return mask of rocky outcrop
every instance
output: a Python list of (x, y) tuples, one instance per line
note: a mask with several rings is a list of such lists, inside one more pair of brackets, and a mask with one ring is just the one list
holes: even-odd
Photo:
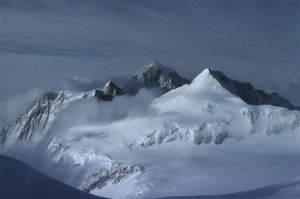
[(147, 67), (146, 71), (143, 72), (135, 76), (132, 76), (125, 84), (122, 88), (126, 93), (130, 95), (134, 95), (142, 88), (150, 88), (157, 87), (161, 88), (164, 92), (167, 92), (171, 90), (179, 87), (185, 84), (191, 83), (190, 82), (190, 81), (186, 79), (181, 77), (172, 69), (168, 68), (165, 66), (158, 63), (154, 62)]
[(96, 89), (95, 92), (95, 97), (97, 97), (97, 99), (106, 101), (110, 101), (116, 96), (125, 95), (125, 92), (114, 83), (115, 82), (109, 81), (110, 82), (106, 83), (102, 89)]

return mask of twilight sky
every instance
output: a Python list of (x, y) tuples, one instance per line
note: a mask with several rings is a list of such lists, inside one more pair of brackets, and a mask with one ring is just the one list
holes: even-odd
[(37, 88), (46, 88), (51, 84), (76, 76), (98, 78), (108, 75), (120, 76), (135, 73), (146, 64), (154, 60), (158, 60), (162, 63), (173, 68), (184, 76), (192, 78), (206, 68), (221, 70), (231, 77), (245, 81), (250, 81), (257, 85), (290, 79), (300, 75), (300, 0), (294, 0), (155, 0), (151, 1), (141, 0), (137, 1), (119, 0), (0, 0), (0, 101)]

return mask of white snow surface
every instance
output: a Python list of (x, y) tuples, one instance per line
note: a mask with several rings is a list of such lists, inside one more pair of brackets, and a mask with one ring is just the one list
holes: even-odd
[[(65, 125), (66, 119), (58, 120), (54, 125), (53, 143), (58, 143), (86, 154), (101, 154), (99, 164), (108, 164), (107, 170), (111, 169), (113, 162), (117, 161), (125, 165), (138, 165), (145, 168), (144, 173), (136, 172), (125, 179), (116, 184), (110, 182), (100, 189), (95, 188), (90, 192), (96, 195), (114, 198), (143, 198), (177, 196), (190, 196), (226, 194), (245, 191), (267, 186), (289, 180), (300, 176), (300, 112), (268, 105), (255, 106), (247, 104), (239, 98), (226, 90), (212, 76), (207, 68), (193, 80), (191, 84), (180, 87), (154, 99), (145, 94), (140, 93), (134, 97), (121, 96), (115, 98), (111, 103), (101, 102), (99, 106), (94, 104), (72, 104), (62, 113), (61, 118), (71, 118), (77, 121), (71, 125)], [(89, 158), (81, 159), (71, 155), (71, 161), (78, 160), (80, 166), (93, 165)], [(65, 178), (65, 182), (72, 185), (72, 175), (79, 171), (73, 168)], [(92, 119), (76, 120), (74, 116), (88, 118), (92, 115), (96, 117)], [(73, 185), (78, 188), (83, 185)], [(143, 96), (150, 97), (145, 100)]]

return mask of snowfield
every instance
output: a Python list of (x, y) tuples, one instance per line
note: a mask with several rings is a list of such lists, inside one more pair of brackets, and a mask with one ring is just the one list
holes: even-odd
[(173, 197), (169, 197), (163, 199), (166, 199), (172, 198), (181, 199), (281, 199), (283, 198), (296, 199), (300, 197), (299, 189), (300, 187), (300, 180), (299, 178), (295, 178), (291, 180), (286, 182), (277, 184), (262, 188), (254, 190), (249, 191), (230, 194), (222, 195), (211, 195), (201, 196)]
[[(55, 119), (42, 123), (47, 126), (40, 131), (32, 131), (29, 135), (33, 135), (44, 132), (38, 136), (39, 144), (35, 144), (30, 140), (12, 140), (15, 136), (9, 133), (4, 153), (18, 158), (49, 175), (72, 186), (95, 195), (113, 198), (153, 198), (177, 196), (194, 196), (217, 195), (210, 198), (293, 198), (299, 197), (300, 157), (300, 111), (269, 105), (250, 105), (224, 87), (212, 74), (210, 70), (206, 69), (201, 73), (189, 84), (181, 86), (162, 95), (154, 89), (142, 89), (134, 96), (117, 96), (110, 102), (94, 100), (92, 95), (78, 94), (63, 103), (58, 103), (59, 110), (52, 114)], [(41, 162), (47, 162), (48, 167), (39, 165), (29, 157), (21, 156), (16, 149), (16, 145), (24, 147), (18, 147), (37, 157), (41, 157)], [(55, 167), (55, 173), (49, 168)], [(11, 130), (7, 126), (6, 133)], [(223, 194), (238, 193), (231, 195)], [(37, 121), (31, 124), (36, 125)], [(284, 184), (277, 183), (288, 182)]]

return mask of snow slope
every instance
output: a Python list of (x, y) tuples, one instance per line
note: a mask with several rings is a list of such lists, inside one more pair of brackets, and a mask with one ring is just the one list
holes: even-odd
[(298, 199), (300, 196), (300, 178), (298, 177), (283, 183), (281, 183), (258, 189), (244, 192), (230, 194), (224, 195), (214, 195), (198, 196), (176, 197), (169, 197), (163, 199), (170, 199), (168, 198), (177, 199), (280, 199), (284, 198), (293, 199)]
[(58, 181), (54, 180), (47, 176), (13, 158), (7, 157), (0, 155), (0, 199), (31, 199), (35, 198), (54, 199), (52, 198), (61, 199), (101, 199), (101, 198), (82, 192)]

